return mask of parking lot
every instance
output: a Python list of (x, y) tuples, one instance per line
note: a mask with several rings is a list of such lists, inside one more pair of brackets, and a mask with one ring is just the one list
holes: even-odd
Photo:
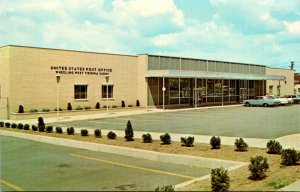
[(291, 134), (300, 133), (300, 120), (299, 116), (300, 112), (300, 105), (290, 105), (292, 106), (272, 107), (245, 107), (239, 106), (227, 108), (201, 109), (195, 109), (180, 111), (172, 111), (157, 113), (135, 115), (119, 117), (94, 119), (86, 120), (63, 122), (59, 122), (59, 125), (64, 126), (73, 126), (79, 128), (96, 128), (114, 130), (124, 130), (126, 126), (126, 122), (130, 120), (133, 126), (134, 130), (148, 132), (164, 132), (203, 135), (213, 135), (237, 137), (258, 138), (272, 139)]
[(4, 136), (0, 136), (1, 142), (1, 190), (6, 191), (12, 191), (21, 190), (32, 191), (36, 190), (43, 191), (66, 191), (70, 190), (83, 191), (91, 190), (96, 191), (105, 190), (105, 191), (128, 190), (154, 190), (156, 186), (173, 185), (198, 177), (209, 174), (211, 169), (165, 163), (134, 158), (73, 148), (59, 146), (32, 141)]

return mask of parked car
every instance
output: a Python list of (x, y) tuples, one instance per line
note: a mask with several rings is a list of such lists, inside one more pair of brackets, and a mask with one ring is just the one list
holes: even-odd
[(276, 106), (281, 104), (280, 100), (276, 99), (271, 96), (258, 96), (253, 99), (248, 100), (244, 100), (243, 103), (246, 106)]
[(281, 103), (281, 105), (292, 104), (293, 103), (293, 99), (291, 98), (282, 97), (278, 96), (273, 96), (273, 98), (279, 100)]
[(293, 95), (288, 95), (285, 97), (293, 99), (293, 102), (296, 103), (300, 103), (300, 95), (298, 94), (291, 94)]

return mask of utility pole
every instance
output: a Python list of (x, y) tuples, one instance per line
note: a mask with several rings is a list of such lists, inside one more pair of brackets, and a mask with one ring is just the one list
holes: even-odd
[(290, 66), (291, 70), (294, 70), (295, 62), (293, 61), (291, 61), (291, 65)]

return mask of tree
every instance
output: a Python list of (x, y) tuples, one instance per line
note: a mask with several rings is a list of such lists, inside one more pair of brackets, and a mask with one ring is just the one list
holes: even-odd
[(128, 120), (126, 129), (125, 130), (125, 139), (128, 141), (133, 141), (134, 139), (133, 140), (134, 134), (133, 130), (130, 120)]

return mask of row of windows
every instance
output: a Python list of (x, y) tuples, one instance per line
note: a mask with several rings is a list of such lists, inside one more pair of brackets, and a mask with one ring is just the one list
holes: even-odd
[[(88, 85), (75, 85), (74, 88), (74, 99), (87, 99), (88, 87)], [(113, 98), (113, 85), (102, 85), (102, 97), (103, 99), (108, 98)]]
[(211, 61), (194, 59), (178, 58), (167, 57), (159, 56), (149, 56), (148, 65), (148, 70), (175, 70), (198, 71), (218, 72), (233, 73), (256, 74), (265, 74), (266, 67), (264, 66), (255, 65), (249, 64), (235, 63), (216, 61)]

